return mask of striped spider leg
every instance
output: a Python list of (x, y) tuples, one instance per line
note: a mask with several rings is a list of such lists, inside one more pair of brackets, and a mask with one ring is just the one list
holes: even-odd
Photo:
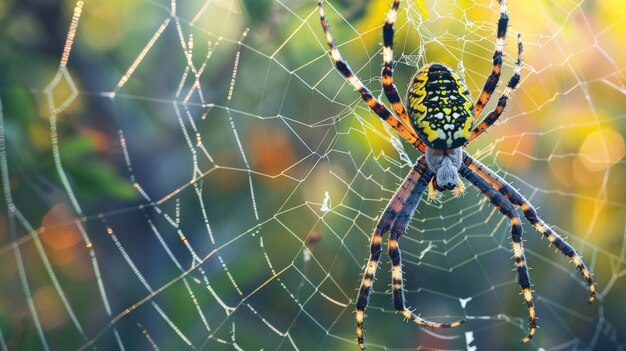
[[(465, 145), (469, 144), (496, 122), (503, 112), (510, 97), (513, 91), (518, 87), (521, 80), (521, 72), (523, 61), (523, 44), (521, 34), (518, 34), (517, 53), (517, 60), (515, 64), (514, 73), (509, 80), (506, 86), (498, 100), (496, 107), (490, 112), (484, 118), (480, 123), (473, 128), (469, 139)], [(476, 103), (474, 110), (475, 116), (477, 120), (483, 108), (477, 109), (478, 104), (481, 103), (481, 99), (485, 99), (485, 105), (494, 91), (491, 88), (492, 83), (494, 88), (498, 81), (497, 77), (493, 83), (493, 75), (496, 71), (495, 57), (494, 60), (494, 69), (487, 81), (479, 99)], [(501, 68), (501, 50), (500, 52), (500, 67), (497, 69), (498, 73)], [(498, 43), (501, 39), (498, 36)], [(495, 52), (499, 52), (497, 48)], [(486, 98), (482, 96), (486, 94)]]
[(396, 113), (405, 125), (412, 126), (408, 113), (400, 97), (397, 89), (393, 81), (393, 51), (394, 27), (400, 2), (400, 0), (395, 0), (386, 17), (385, 23), (383, 27), (383, 67), (381, 72), (383, 89), (385, 95)]
[(356, 317), (357, 325), (356, 334), (360, 349), (365, 351), (363, 331), (364, 314), (370, 298), (372, 288), (382, 249), (382, 237), (386, 232), (390, 231), (388, 242), (389, 255), (392, 261), (392, 287), (394, 306), (406, 319), (423, 326), (435, 328), (448, 328), (455, 327), (463, 323), (463, 320), (450, 323), (439, 323), (426, 320), (418, 316), (408, 309), (405, 304), (401, 256), (398, 241), (401, 236), (407, 231), (409, 223), (418, 205), (424, 190), (434, 175), (429, 169), (425, 161), (425, 157), (421, 156), (389, 202), (378, 221), (371, 239), (370, 248), (370, 257), (365, 269), (357, 297), (356, 308)]
[(369, 89), (358, 79), (349, 66), (343, 59), (335, 43), (325, 16), (323, 4), (321, 0), (318, 3), (321, 22), (330, 51), (330, 55), (337, 69), (357, 91), (361, 94), (362, 98), (366, 103), (381, 119), (387, 123), (401, 135), (405, 139), (421, 152), (425, 152), (426, 147), (422, 141), (418, 138), (410, 124), (404, 124), (394, 115), (390, 112), (388, 108), (374, 97)]
[(506, 2), (503, 0), (498, 0), (500, 7), (500, 17), (497, 28), (496, 37), (496, 45), (493, 56), (492, 63), (492, 72), (487, 78), (482, 91), (479, 95), (474, 105), (474, 119), (477, 120), (486, 105), (490, 99), (497, 86), (501, 73), (503, 61), (503, 52), (508, 26), (509, 18), (507, 12)]
[(528, 342), (535, 335), (536, 329), (536, 319), (534, 303), (532, 296), (530, 276), (528, 270), (522, 240), (522, 234), (523, 232), (520, 218), (512, 203), (507, 199), (485, 180), (464, 164), (458, 172), (480, 191), (502, 214), (510, 219), (511, 223), (511, 235), (514, 257), (517, 269), (518, 283), (522, 289), (522, 293), (528, 309), (529, 315), (530, 327), (529, 334), (521, 340), (524, 343)]
[(536, 319), (530, 284), (522, 242), (522, 235), (519, 217), (514, 207), (519, 205), (529, 223), (563, 254), (571, 259), (586, 281), (590, 294), (588, 302), (592, 303), (596, 298), (596, 291), (594, 283), (588, 268), (572, 246), (544, 222), (539, 217), (537, 212), (531, 203), (509, 184), (487, 167), (464, 152), (463, 157), (464, 166), (460, 169), (460, 174), (467, 179), (483, 193), (503, 214), (511, 219), (512, 225), (512, 231), (513, 251), (518, 273), (518, 282), (522, 289), (523, 295), (529, 311), (530, 329), (529, 335), (520, 341), (526, 343), (534, 336), (536, 329)]

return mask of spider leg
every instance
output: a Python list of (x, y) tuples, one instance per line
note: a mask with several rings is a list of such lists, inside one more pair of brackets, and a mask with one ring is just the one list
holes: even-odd
[(506, 106), (508, 100), (512, 93), (519, 85), (521, 78), (521, 71), (523, 59), (522, 57), (523, 51), (523, 45), (521, 37), (521, 34), (518, 34), (518, 55), (514, 72), (499, 99), (496, 108), (489, 113), (478, 125), (474, 127), (471, 133), (470, 138), (466, 143), (466, 145), (470, 143), (485, 131), (492, 125), (494, 124), (503, 112)]
[[(423, 191), (433, 174), (428, 168), (424, 160), (424, 156), (421, 156), (415, 166), (407, 176), (386, 207), (376, 226), (370, 242), (370, 257), (365, 269), (357, 297), (356, 308), (356, 333), (359, 346), (361, 350), (365, 350), (363, 330), (363, 325), (365, 316), (364, 312), (368, 304), (382, 250), (382, 235), (391, 229), (392, 233), (396, 233), (396, 237), (394, 240), (396, 250), (399, 258), (399, 252), (397, 249), (397, 226), (402, 225), (405, 231), (411, 216), (414, 212)], [(427, 321), (417, 318), (416, 323), (436, 327), (440, 324)], [(395, 287), (397, 282), (394, 280), (391, 285)], [(402, 284), (401, 277), (401, 270), (400, 273), (400, 289)], [(445, 327), (449, 325), (441, 324), (441, 327)]]
[(404, 180), (386, 207), (378, 221), (371, 239), (370, 246), (370, 257), (365, 269), (357, 297), (356, 308), (356, 314), (357, 328), (356, 330), (357, 340), (361, 349), (365, 350), (363, 332), (364, 312), (369, 302), (371, 291), (382, 250), (382, 237), (389, 229), (418, 184), (424, 172), (424, 168), (420, 162), (424, 158), (422, 156)]
[(392, 264), (392, 290), (394, 303), (394, 307), (408, 320), (420, 325), (433, 328), (449, 328), (456, 327), (464, 323), (466, 320), (460, 320), (450, 323), (442, 323), (425, 320), (414, 313), (405, 305), (403, 277), (401, 254), (398, 241), (401, 236), (407, 232), (409, 223), (414, 214), (420, 200), (423, 192), (434, 175), (423, 163), (424, 173), (420, 178), (412, 193), (400, 211), (391, 228), (388, 243), (388, 249)]
[(494, 91), (498, 83), (501, 74), (502, 64), (503, 63), (502, 54), (504, 47), (509, 18), (507, 12), (506, 0), (499, 0), (501, 14), (498, 23), (496, 39), (496, 45), (493, 56), (492, 67), (492, 72), (487, 78), (482, 91), (474, 105), (474, 119), (477, 120), (480, 114), (488, 102)]
[(504, 196), (509, 199), (511, 203), (522, 208), (525, 217), (534, 227), (541, 234), (548, 239), (549, 243), (554, 245), (558, 249), (573, 262), (585, 278), (590, 294), (588, 302), (591, 303), (596, 299), (596, 291), (594, 283), (590, 273), (582, 259), (571, 245), (552, 229), (539, 217), (537, 212), (531, 203), (509, 184), (487, 167), (471, 157), (470, 155), (464, 152), (463, 162), (469, 168), (490, 184)]
[(383, 29), (383, 58), (382, 81), (383, 89), (386, 96), (392, 107), (404, 125), (412, 129), (412, 126), (408, 114), (400, 97), (397, 89), (393, 81), (393, 52), (394, 26), (397, 16), (397, 11), (401, 0), (395, 0), (387, 14), (386, 20)]
[(517, 271), (518, 283), (522, 289), (522, 293), (528, 309), (530, 325), (529, 334), (520, 341), (525, 344), (532, 339), (536, 331), (536, 319), (534, 303), (532, 296), (530, 276), (528, 270), (522, 240), (522, 232), (521, 220), (512, 203), (502, 194), (495, 188), (471, 169), (464, 164), (459, 171), (460, 174), (473, 184), (476, 188), (480, 190), (483, 194), (492, 204), (498, 208), (500, 212), (511, 220), (511, 232), (513, 252)]
[(377, 115), (394, 129), (411, 144), (423, 153), (425, 152), (426, 146), (417, 136), (415, 132), (410, 128), (401, 123), (396, 116), (391, 113), (388, 108), (379, 101), (375, 99), (370, 91), (356, 76), (348, 65), (343, 59), (337, 47), (336, 46), (325, 17), (322, 1), (319, 1), (318, 3), (321, 22), (330, 51), (331, 58), (334, 62), (337, 69), (356, 90), (360, 92), (362, 98), (367, 104)]

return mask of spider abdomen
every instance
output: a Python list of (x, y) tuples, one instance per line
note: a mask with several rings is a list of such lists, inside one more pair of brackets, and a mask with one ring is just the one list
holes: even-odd
[(473, 120), (473, 105), (469, 91), (465, 83), (458, 74), (451, 69), (441, 64), (430, 64), (421, 68), (412, 79), (407, 94), (407, 108), (413, 126), (420, 138), (432, 149), (450, 149), (462, 146), (469, 138)]

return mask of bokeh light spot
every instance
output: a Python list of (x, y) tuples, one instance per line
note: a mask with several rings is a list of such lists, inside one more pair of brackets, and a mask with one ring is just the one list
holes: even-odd
[(584, 141), (577, 156), (578, 161), (588, 170), (594, 172), (601, 171), (613, 166), (623, 158), (625, 154), (625, 146), (623, 137), (611, 128), (603, 128), (589, 134)]

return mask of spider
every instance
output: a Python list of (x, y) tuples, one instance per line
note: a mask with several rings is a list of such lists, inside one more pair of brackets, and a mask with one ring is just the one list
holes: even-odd
[(526, 219), (542, 235), (573, 262), (585, 278), (590, 293), (589, 304), (596, 299), (595, 287), (590, 273), (575, 249), (540, 218), (534, 207), (519, 192), (490, 169), (473, 158), (463, 149), (496, 122), (502, 113), (512, 92), (518, 87), (521, 77), (523, 43), (518, 33), (517, 56), (514, 72), (498, 100), (496, 107), (473, 128), (473, 120), (477, 120), (494, 92), (501, 74), (505, 41), (509, 19), (505, 0), (499, 0), (500, 11), (491, 71), (477, 100), (473, 103), (467, 86), (461, 77), (449, 67), (439, 63), (425, 64), (412, 78), (406, 95), (407, 109), (403, 103), (393, 82), (393, 48), (394, 26), (401, 0), (394, 0), (383, 26), (383, 55), (382, 82), (384, 94), (390, 103), (395, 114), (375, 98), (356, 76), (344, 60), (335, 44), (325, 16), (322, 1), (318, 3), (321, 22), (330, 50), (330, 56), (337, 69), (360, 94), (365, 103), (383, 120), (422, 153), (380, 216), (371, 238), (369, 260), (366, 265), (356, 300), (356, 336), (360, 349), (365, 350), (363, 330), (365, 313), (382, 250), (382, 235), (389, 231), (388, 252), (392, 262), (391, 283), (394, 306), (404, 318), (422, 326), (434, 328), (451, 328), (464, 324), (464, 319), (447, 324), (423, 319), (405, 306), (402, 264), (398, 240), (405, 233), (425, 189), (461, 193), (464, 187), (459, 174), (479, 190), (511, 223), (511, 237), (518, 282), (529, 313), (529, 333), (520, 341), (527, 344), (536, 333), (536, 318), (530, 279), (523, 247), (521, 219), (515, 207), (520, 206)]

